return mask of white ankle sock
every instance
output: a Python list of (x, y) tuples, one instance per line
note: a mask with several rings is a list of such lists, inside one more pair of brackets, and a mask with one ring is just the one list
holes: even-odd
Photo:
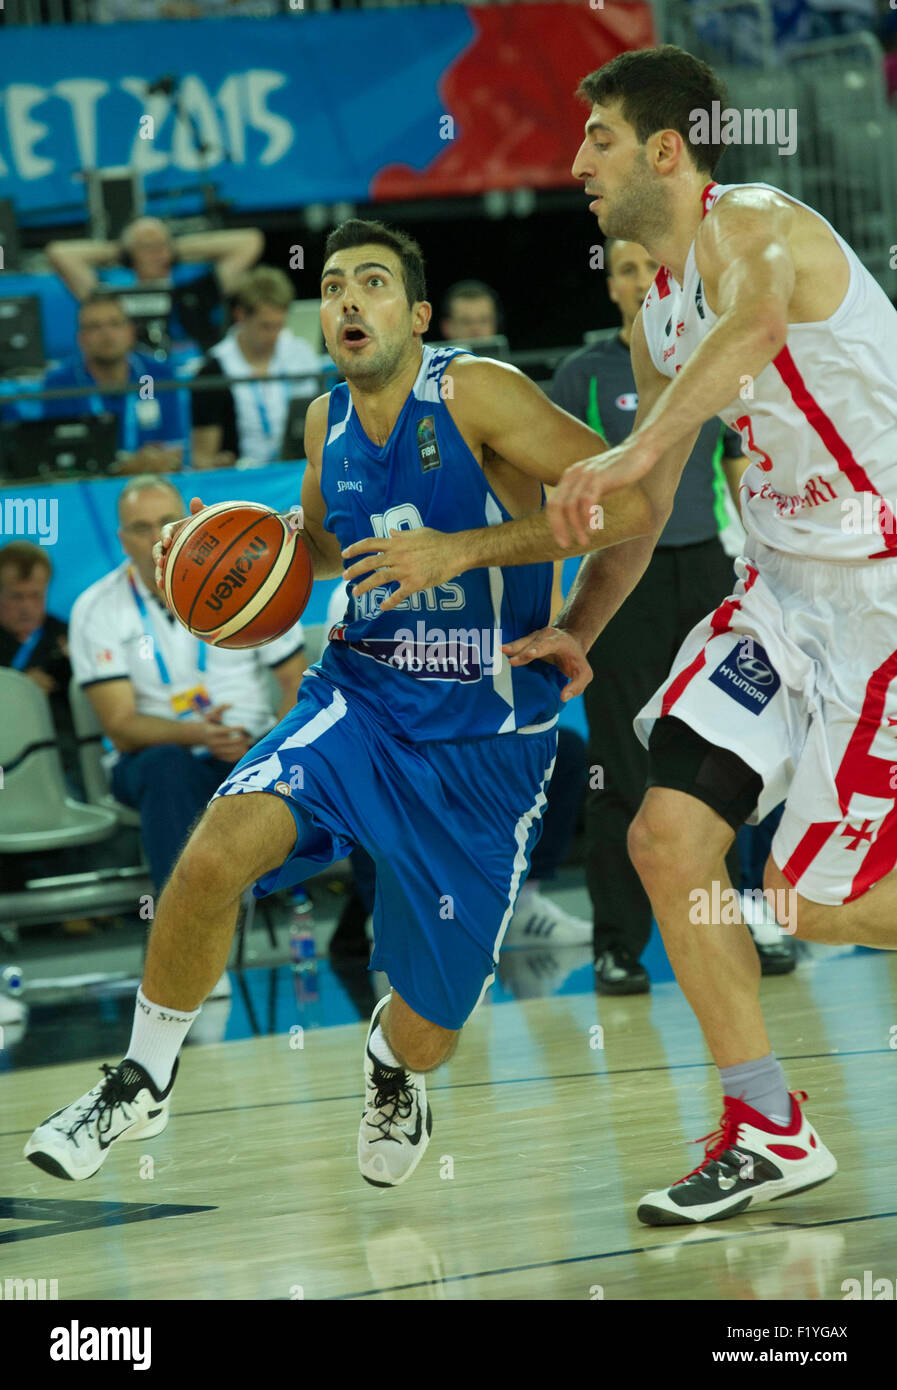
[(395, 1069), (400, 1068), (401, 1064), (395, 1057), (388, 1043), (379, 1022), (371, 1037), (369, 1046), (372, 1052), (385, 1066)]
[(158, 1089), (164, 1091), (169, 1083), (175, 1062), (186, 1035), (201, 1009), (190, 1012), (173, 1010), (153, 1003), (138, 989), (132, 1033), (126, 1057), (139, 1064), (149, 1075)]

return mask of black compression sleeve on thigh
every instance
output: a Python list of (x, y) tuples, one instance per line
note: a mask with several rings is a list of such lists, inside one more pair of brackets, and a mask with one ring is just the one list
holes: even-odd
[(761, 777), (732, 751), (714, 746), (682, 721), (672, 716), (664, 716), (655, 721), (649, 742), (649, 769), (647, 785), (679, 790), (695, 797), (714, 809), (736, 832), (756, 807), (763, 784)]

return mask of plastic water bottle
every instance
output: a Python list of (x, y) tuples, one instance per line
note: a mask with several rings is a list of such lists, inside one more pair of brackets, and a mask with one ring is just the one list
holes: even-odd
[(14, 998), (21, 997), (23, 986), (23, 974), (21, 968), (17, 966), (4, 967), (1, 976), (5, 993)]
[(303, 887), (293, 891), (293, 904), (292, 921), (289, 925), (289, 954), (292, 960), (293, 978), (293, 988), (300, 1011), (308, 1023), (316, 1022), (317, 1008), (310, 1009), (308, 1005), (317, 1005), (318, 1000), (317, 983), (317, 960), (314, 948), (314, 904)]
[(316, 952), (314, 929), (314, 905), (306, 890), (301, 886), (293, 891), (293, 903), (290, 927), (290, 954), (294, 967), (307, 968), (309, 962), (314, 963)]

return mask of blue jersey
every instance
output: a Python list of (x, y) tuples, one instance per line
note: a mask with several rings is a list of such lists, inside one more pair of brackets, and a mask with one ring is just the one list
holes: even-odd
[[(557, 668), (543, 661), (512, 669), (500, 646), (549, 623), (553, 565), (547, 562), (523, 566), (480, 568), (403, 601), (397, 608), (382, 614), (380, 604), (395, 586), (389, 585), (349, 599), (344, 622), (334, 628), (317, 670), (369, 710), (394, 736), (412, 743), (486, 737), (501, 733), (541, 731), (556, 722), (565, 678)], [(391, 531), (427, 527), (448, 533), (497, 525), (511, 519), (458, 430), (440, 392), (441, 376), (448, 362), (462, 350), (424, 346), (421, 368), (386, 445), (378, 447), (364, 433), (345, 382), (331, 392), (321, 472), (321, 490), (326, 507), (325, 528), (335, 534), (342, 548), (371, 535), (387, 537)]]
[[(144, 400), (137, 392), (126, 395), (107, 395), (90, 374), (82, 356), (77, 355), (46, 374), (43, 385), (47, 389), (60, 389), (70, 386), (84, 387), (94, 385), (94, 394), (79, 397), (54, 399), (43, 402), (45, 417), (75, 417), (111, 413), (119, 418), (118, 448), (133, 452), (146, 443), (180, 443), (184, 441), (187, 431), (178, 391), (163, 392)], [(129, 382), (136, 383), (146, 379), (161, 381), (171, 379), (171, 371), (140, 352), (132, 351), (128, 358)]]

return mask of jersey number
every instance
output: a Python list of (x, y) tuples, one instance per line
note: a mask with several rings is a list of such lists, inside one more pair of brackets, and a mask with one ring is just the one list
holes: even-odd
[(763, 471), (772, 471), (773, 463), (769, 455), (755, 444), (753, 437), (751, 420), (749, 415), (743, 415), (734, 422), (734, 428), (741, 434), (743, 450)]
[(370, 518), (375, 534), (378, 538), (388, 538), (391, 530), (412, 530), (422, 528), (423, 522), (418, 510), (413, 504), (404, 503), (391, 507), (383, 514), (372, 514)]
[[(382, 514), (371, 514), (370, 520), (375, 534), (378, 538), (388, 538), (391, 530), (411, 530), (423, 528), (423, 521), (415, 504), (403, 503), (392, 507)], [(437, 601), (435, 591), (430, 589), (412, 595), (397, 606), (397, 611), (408, 606), (413, 610), (420, 610), (422, 601), (428, 610), (447, 610), (464, 608), (465, 596), (461, 586), (451, 582), (438, 586), (443, 596)]]

